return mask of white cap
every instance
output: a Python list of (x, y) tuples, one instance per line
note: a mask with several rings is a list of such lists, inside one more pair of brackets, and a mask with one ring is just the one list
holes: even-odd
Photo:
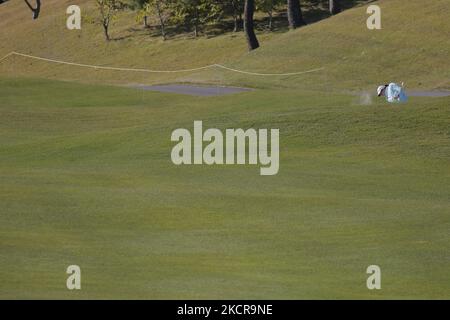
[(381, 96), (382, 92), (387, 86), (386, 85), (382, 85), (377, 88), (377, 92), (378, 96)]

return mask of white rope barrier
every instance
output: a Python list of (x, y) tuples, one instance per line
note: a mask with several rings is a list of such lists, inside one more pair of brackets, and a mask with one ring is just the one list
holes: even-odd
[(14, 54), (14, 52), (11, 52), (9, 53), (0, 59), (0, 63), (4, 60), (8, 58), (10, 56)]
[(0, 63), (7, 59), (9, 57), (14, 55), (37, 60), (59, 64), (69, 65), (73, 66), (96, 69), (104, 70), (123, 71), (140, 72), (153, 73), (181, 73), (198, 71), (213, 68), (218, 68), (237, 73), (256, 76), (291, 76), (298, 75), (320, 71), (325, 69), (321, 68), (298, 72), (284, 73), (259, 73), (240, 70), (227, 67), (223, 65), (217, 64), (208, 65), (196, 68), (187, 69), (171, 70), (156, 70), (135, 68), (113, 67), (93, 65), (87, 64), (83, 64), (52, 59), (30, 55), (12, 51), (8, 54), (0, 59)]
[(249, 75), (260, 76), (290, 76), (297, 75), (314, 72), (322, 70), (324, 70), (324, 68), (319, 68), (300, 72), (284, 73), (258, 73), (245, 71), (231, 68), (222, 65), (216, 64), (214, 66), (230, 71)]

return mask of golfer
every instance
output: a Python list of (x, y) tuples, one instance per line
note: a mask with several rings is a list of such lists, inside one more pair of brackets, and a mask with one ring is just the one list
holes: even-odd
[(397, 103), (406, 102), (408, 98), (402, 86), (399, 85), (395, 83), (392, 83), (388, 84), (382, 85), (378, 87), (377, 92), (378, 96), (385, 96), (388, 102), (393, 103)]

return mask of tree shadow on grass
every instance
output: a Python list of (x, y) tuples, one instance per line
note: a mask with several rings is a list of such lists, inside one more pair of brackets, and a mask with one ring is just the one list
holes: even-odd
[[(255, 29), (261, 32), (268, 32), (281, 33), (289, 31), (286, 9), (280, 9), (273, 12), (272, 25), (270, 29), (270, 19), (268, 15), (255, 18)], [(328, 5), (328, 1), (318, 0), (302, 1), (302, 9), (303, 17), (307, 24), (312, 24), (331, 17)], [(229, 19), (213, 25), (214, 26), (209, 26), (204, 30), (208, 37), (215, 37), (233, 31), (234, 25), (233, 21)], [(342, 11), (346, 10), (373, 2), (376, 0), (347, 0), (342, 2)], [(242, 27), (238, 31), (242, 31)]]
[[(260, 15), (255, 20), (255, 27), (257, 31), (262, 32), (284, 33), (289, 30), (286, 9), (274, 10), (272, 21), (272, 28), (269, 28), (270, 20), (269, 15)], [(328, 18), (331, 16), (328, 5), (328, 1), (318, 0), (304, 0), (302, 3), (302, 11), (304, 19), (307, 24), (312, 24)], [(238, 34), (243, 31), (243, 25), (242, 20), (239, 24), (238, 32), (234, 33), (234, 23), (233, 19), (229, 18), (199, 27), (199, 37), (203, 37), (212, 38), (226, 34)], [(142, 25), (141, 27), (134, 27), (127, 30), (128, 34), (117, 37), (111, 40), (119, 41), (139, 37), (147, 36), (151, 38), (158, 38), (162, 39), (161, 29), (159, 25), (150, 25), (146, 27)], [(195, 38), (193, 29), (186, 25), (172, 25), (168, 24), (165, 29), (166, 36), (166, 40)], [(346, 0), (342, 1), (342, 10), (347, 10), (351, 8), (368, 4), (376, 0)]]

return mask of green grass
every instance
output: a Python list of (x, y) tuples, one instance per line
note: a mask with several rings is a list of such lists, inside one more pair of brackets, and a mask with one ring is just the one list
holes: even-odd
[[(450, 235), (450, 183), (450, 129), (449, 98), (412, 98), (409, 104), (392, 106), (380, 101), (368, 106), (359, 105), (353, 96), (282, 90), (262, 90), (217, 98), (199, 98), (53, 81), (15, 79), (0, 79), (0, 267), (0, 298), (7, 298), (270, 298), (274, 299), (323, 298), (450, 298)], [(176, 127), (192, 128), (194, 120), (203, 120), (204, 127), (280, 128), (280, 172), (277, 176), (261, 177), (257, 166), (174, 166), (170, 160), (170, 134)], [(82, 268), (82, 291), (71, 292), (65, 288), (65, 268), (75, 263)], [(382, 269), (382, 290), (374, 292), (366, 289), (366, 267), (377, 263)]]

